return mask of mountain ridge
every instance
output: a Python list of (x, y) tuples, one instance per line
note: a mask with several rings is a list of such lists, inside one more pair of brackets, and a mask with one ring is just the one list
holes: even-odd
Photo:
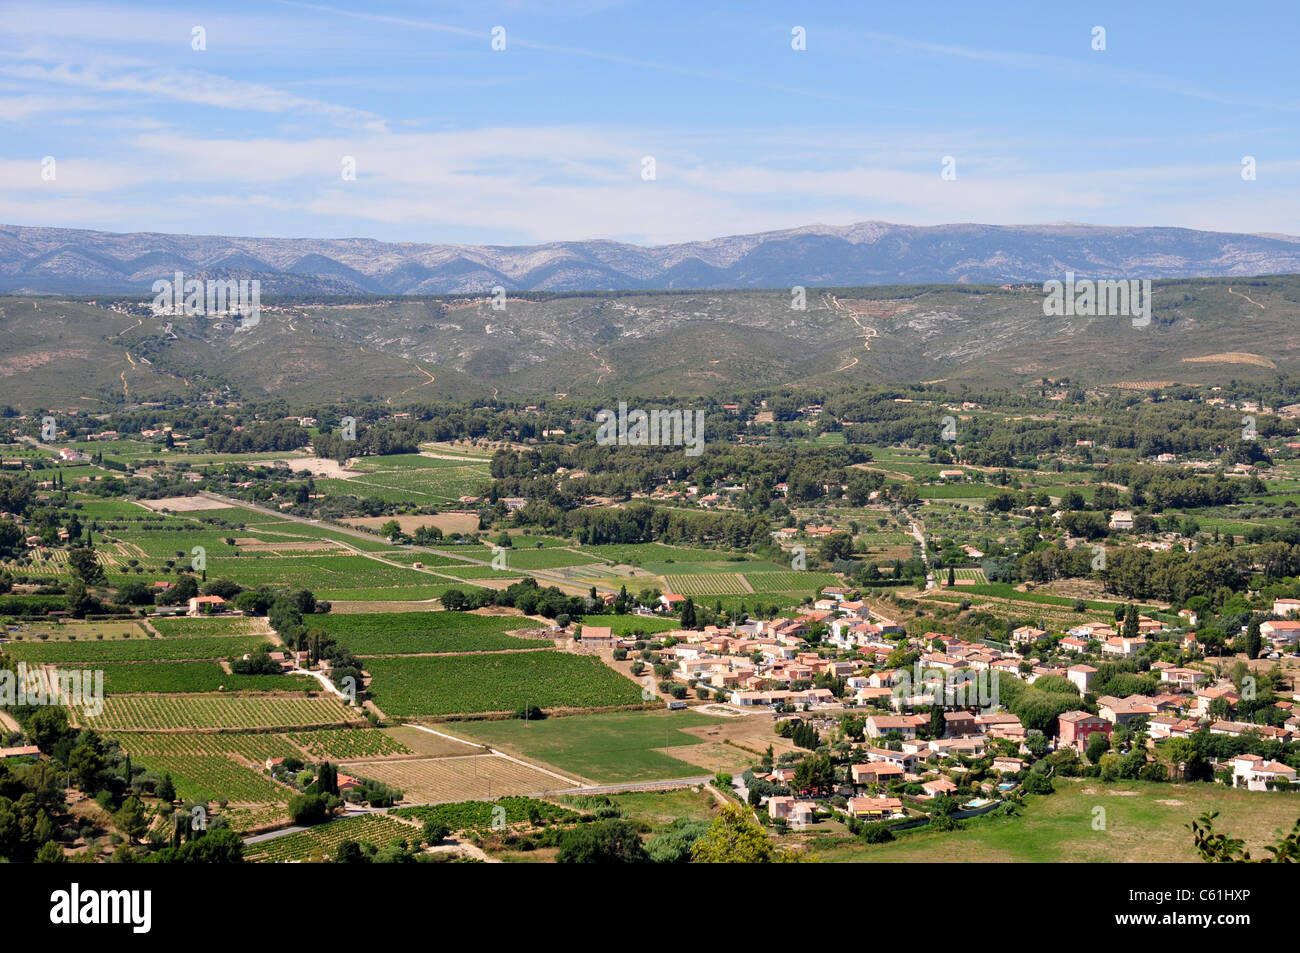
[(484, 293), (499, 285), (510, 291), (623, 291), (941, 284), (1001, 284), (1045, 281), (1071, 271), (1082, 278), (1138, 278), (1243, 277), (1300, 272), (1300, 236), (1220, 232), (1161, 226), (1104, 226), (1070, 223), (1039, 225), (986, 225), (973, 222), (920, 227), (868, 220), (847, 225), (813, 225), (649, 247), (605, 239), (520, 245), (390, 242), (364, 238), (286, 238), (103, 231), (0, 224), (0, 294), (148, 293), (154, 280), (169, 278), (178, 266), (194, 277), (236, 277), (261, 279), (264, 294), (410, 295)]

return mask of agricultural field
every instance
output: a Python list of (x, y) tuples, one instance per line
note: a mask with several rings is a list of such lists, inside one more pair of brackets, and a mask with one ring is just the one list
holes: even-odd
[(434, 805), (397, 808), (390, 812), (393, 816), (416, 821), (422, 825), (429, 820), (444, 822), (453, 832), (468, 831), (484, 831), (492, 829), (495, 817), (503, 819), (506, 826), (528, 823), (533, 813), (546, 823), (565, 823), (577, 821), (581, 815), (577, 811), (535, 798), (508, 796), (493, 800), (472, 800)]
[[(666, 752), (701, 744), (701, 738), (686, 731), (750, 719), (730, 719), (698, 714), (692, 711), (655, 711), (601, 713), (548, 719), (527, 723), (515, 720), (462, 722), (448, 728), (453, 733), (555, 768), (562, 773), (571, 773), (593, 783), (616, 783), (711, 775), (717, 768), (703, 769)], [(736, 749), (736, 754), (745, 755), (743, 749)]]
[(119, 695), (105, 698), (103, 713), (91, 718), (75, 707), (71, 712), (83, 725), (103, 732), (124, 731), (157, 731), (199, 729), (269, 729), (340, 725), (358, 722), (360, 717), (356, 710), (347, 708), (336, 697), (323, 695), (311, 697), (287, 695), (232, 696), (225, 694), (196, 694), (192, 695)]
[(342, 767), (350, 774), (383, 782), (404, 792), (404, 799), (409, 802), (440, 802), (471, 798), (537, 793), (574, 786), (568, 781), (502, 756), (484, 754), (472, 756), (378, 761), (345, 762)]
[(217, 661), (183, 661), (177, 662), (103, 664), (105, 694), (215, 692), (221, 690), (228, 692), (276, 692), (319, 691), (320, 685), (316, 680), (305, 676), (277, 675), (233, 675), (224, 671)]
[(304, 751), (310, 758), (337, 761), (360, 758), (408, 755), (413, 753), (412, 749), (388, 733), (379, 729), (325, 729), (307, 732), (288, 733), (287, 738)]
[(311, 624), (328, 632), (341, 644), (360, 656), (390, 654), (480, 652), (515, 649), (535, 649), (553, 647), (553, 639), (524, 638), (503, 634), (514, 631), (541, 630), (541, 623), (520, 615), (490, 616), (472, 613), (445, 612), (420, 612), (326, 615), (311, 619)]
[(245, 850), (245, 860), (272, 863), (316, 861), (331, 859), (343, 841), (350, 840), (369, 843), (381, 848), (398, 839), (410, 840), (419, 836), (420, 828), (416, 824), (402, 822), (382, 813), (373, 813), (352, 817), (341, 818), (314, 827), (250, 845)]
[(215, 616), (217, 617), (188, 618), (184, 617), (151, 619), (148, 624), (164, 637), (220, 636), (230, 635), (271, 634), (271, 630), (265, 620), (260, 618)]
[(693, 597), (710, 595), (743, 594), (752, 591), (745, 583), (742, 577), (735, 573), (709, 573), (690, 575), (665, 575), (664, 579), (670, 592)]
[(285, 786), (271, 779), (256, 768), (245, 766), (221, 755), (198, 755), (165, 753), (141, 756), (138, 760), (139, 764), (159, 774), (171, 774), (178, 796), (183, 800), (211, 801), (221, 799), (237, 804), (266, 804), (287, 801), (293, 792)]
[[(559, 548), (528, 548), (517, 546), (508, 550), (506, 555), (508, 567), (519, 570), (555, 569), (575, 566), (604, 565), (603, 560), (590, 555)], [(486, 558), (491, 558), (492, 553), (488, 549)]]
[(605, 666), (598, 658), (550, 651), (450, 656), (368, 659), (366, 669), (373, 677), (368, 689), (376, 705), (390, 716), (412, 716), (486, 712), (510, 712), (530, 705), (544, 708), (584, 708), (641, 704), (641, 686)]
[(6, 646), (6, 652), (15, 658), (30, 662), (130, 662), (232, 658), (253, 651), (270, 640), (263, 636), (241, 636), (207, 637), (196, 636), (191, 638), (108, 640), (104, 641), (16, 642)]
[(289, 735), (257, 732), (228, 733), (130, 732), (118, 736), (121, 746), (134, 757), (145, 757), (157, 755), (194, 755), (234, 757), (252, 764), (258, 764), (275, 757), (303, 757), (303, 751), (291, 741)]

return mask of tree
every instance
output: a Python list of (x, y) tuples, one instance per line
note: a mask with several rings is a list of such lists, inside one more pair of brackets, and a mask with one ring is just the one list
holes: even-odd
[(1106, 754), (1110, 749), (1110, 742), (1107, 736), (1101, 732), (1094, 732), (1089, 736), (1086, 746), (1086, 754), (1090, 762), (1094, 764), (1098, 764), (1102, 756)]
[(688, 596), (683, 603), (681, 611), (681, 624), (683, 629), (692, 630), (696, 629), (696, 609), (692, 598)]
[(422, 831), (423, 840), (430, 845), (436, 845), (446, 839), (451, 833), (450, 827), (444, 822), (433, 819), (429, 819), (424, 823)]
[(1130, 639), (1137, 638), (1139, 634), (1139, 619), (1136, 605), (1130, 603), (1127, 608), (1122, 632), (1125, 639)]
[(560, 839), (560, 846), (556, 858), (557, 863), (643, 863), (649, 861), (649, 857), (639, 838), (635, 825), (626, 820), (611, 818), (577, 826), (565, 831)]
[(163, 778), (158, 784), (156, 788), (156, 795), (162, 802), (173, 802), (176, 798), (176, 794), (173, 781), (170, 774), (164, 774)]
[(75, 547), (69, 552), (68, 559), (69, 566), (73, 573), (88, 587), (102, 584), (105, 580), (105, 573), (98, 560), (95, 550), (89, 546)]
[(1262, 646), (1262, 638), (1260, 630), (1260, 623), (1258, 615), (1252, 615), (1248, 627), (1246, 638), (1246, 653), (1248, 658), (1254, 659), (1259, 656)]
[(115, 817), (115, 822), (119, 829), (125, 834), (128, 844), (142, 836), (148, 827), (148, 821), (145, 815), (142, 802), (136, 796), (131, 796), (125, 801)]
[(1193, 833), (1194, 846), (1199, 856), (1208, 863), (1260, 862), (1265, 863), (1295, 863), (1300, 861), (1300, 819), (1297, 820), (1291, 831), (1276, 844), (1264, 848), (1273, 856), (1257, 861), (1253, 859), (1243, 840), (1214, 832), (1213, 823), (1220, 813), (1216, 811), (1203, 814), (1189, 825)]
[(692, 863), (771, 863), (775, 858), (775, 850), (770, 840), (748, 811), (739, 805), (727, 804), (722, 807), (719, 815), (712, 823), (707, 832), (694, 843), (691, 849)]

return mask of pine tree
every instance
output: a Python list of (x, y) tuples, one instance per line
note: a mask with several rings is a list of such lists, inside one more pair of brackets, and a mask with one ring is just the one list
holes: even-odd
[(1262, 646), (1262, 638), (1260, 630), (1260, 622), (1258, 616), (1252, 615), (1248, 627), (1246, 639), (1246, 651), (1249, 659), (1254, 659), (1259, 656)]

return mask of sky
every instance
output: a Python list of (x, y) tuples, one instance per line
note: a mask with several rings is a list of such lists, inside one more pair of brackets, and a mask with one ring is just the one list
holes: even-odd
[(504, 244), (593, 239), (659, 244), (802, 226), (876, 220), (907, 224), (1076, 222), (1300, 234), (1300, 98), (1295, 67), (1300, 5), (1291, 0), (1230, 4), (1198, 0), (1101, 2), (772, 3), (587, 0), (297, 2), (115, 3), (0, 1), (0, 223), (176, 233)]

